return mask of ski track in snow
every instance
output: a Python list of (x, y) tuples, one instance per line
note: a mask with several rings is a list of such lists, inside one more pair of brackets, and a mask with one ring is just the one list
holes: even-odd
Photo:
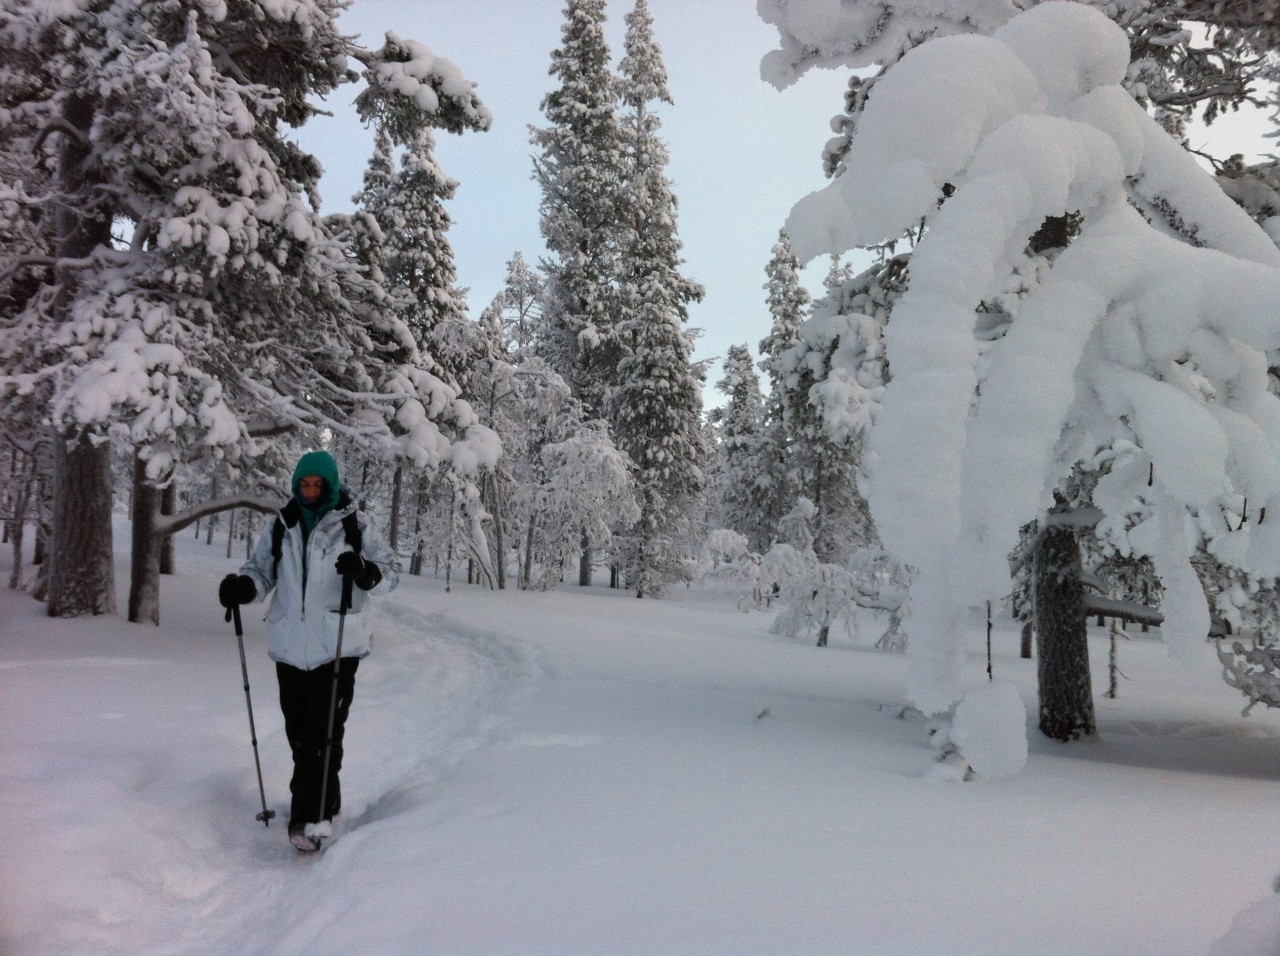
[[(361, 664), (347, 730), (343, 778), (343, 814), (335, 820), (335, 841), (318, 855), (302, 855), (286, 841), (289, 762), (272, 679), (250, 677), (268, 807), (277, 814), (267, 827), (253, 818), (260, 805), (244, 707), (228, 700), (233, 683), (212, 698), (219, 711), (189, 714), (195, 733), (179, 745), (175, 760), (192, 764), (180, 793), (154, 787), (155, 780), (173, 779), (172, 767), (147, 766), (157, 755), (112, 750), (105, 732), (98, 765), (85, 772), (85, 741), (68, 739), (66, 753), (32, 750), (0, 767), (0, 780), (14, 773), (27, 786), (37, 778), (49, 801), (40, 807), (18, 807), (0, 795), (0, 809), (15, 825), (10, 860), (57, 858), (38, 878), (65, 882), (64, 897), (84, 900), (83, 922), (72, 926), (44, 925), (21, 940), (23, 953), (118, 952), (119, 926), (128, 923), (131, 951), (164, 954), (286, 952), (302, 946), (291, 934), (315, 930), (316, 920), (280, 936), (287, 915), (311, 910), (319, 898), (333, 898), (345, 857), (364, 848), (394, 854), (409, 833), (431, 822), (431, 796), (465, 755), (502, 737), (503, 722), (491, 709), (536, 671), (527, 650), (506, 636), (464, 626), (442, 613), (422, 610), (425, 594), (407, 589), (382, 601), (373, 654)], [(63, 668), (111, 668), (162, 662), (85, 657), (60, 660), (6, 662), (3, 669), (42, 673), (53, 685)], [(84, 799), (77, 789), (90, 774), (98, 779), (99, 818), (71, 819), (71, 808)], [(35, 846), (50, 835), (49, 819), (65, 818), (51, 845)], [(130, 837), (127, 846), (110, 847), (123, 833)], [(274, 677), (257, 659), (250, 668)], [(119, 719), (123, 714), (104, 712), (100, 719)], [(341, 919), (340, 901), (332, 918)]]
[[(501, 694), (531, 671), (526, 653), (503, 636), (464, 626), (442, 613), (425, 613), (393, 594), (382, 606), (373, 654), (362, 663), (347, 728), (342, 815), (335, 819), (335, 840), (317, 856), (300, 854), (282, 839), (288, 803), (277, 806), (279, 826), (273, 826), (270, 838), (260, 831), (250, 853), (245, 877), (257, 886), (252, 907), (246, 907), (244, 888), (232, 889), (219, 904), (228, 913), (230, 951), (267, 954), (307, 948), (307, 941), (294, 935), (311, 936), (324, 921), (309, 921), (280, 935), (280, 914), (304, 912), (325, 896), (336, 900), (330, 919), (340, 921), (344, 907), (332, 884), (341, 878), (350, 856), (367, 848), (376, 856), (403, 846), (406, 835), (432, 822), (431, 790), (439, 789), (458, 760), (498, 738), (503, 722), (490, 711)], [(166, 953), (198, 952), (209, 939), (202, 933)], [(361, 711), (379, 712), (375, 737), (361, 724)], [(198, 913), (206, 931), (210, 920), (218, 926), (216, 915), (205, 909)], [(245, 928), (256, 926), (263, 931), (249, 933), (249, 940), (270, 942), (254, 945), (245, 939)]]

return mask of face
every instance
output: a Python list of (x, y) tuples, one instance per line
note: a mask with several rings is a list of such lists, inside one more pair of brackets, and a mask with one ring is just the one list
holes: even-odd
[(320, 497), (323, 491), (323, 479), (318, 476), (305, 476), (299, 479), (298, 487), (299, 493), (303, 499), (309, 504), (315, 503)]

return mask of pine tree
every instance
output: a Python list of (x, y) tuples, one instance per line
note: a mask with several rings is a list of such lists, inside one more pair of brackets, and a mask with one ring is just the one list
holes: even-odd
[(768, 486), (759, 480), (764, 468), (764, 400), (753, 361), (747, 345), (730, 345), (723, 365), (724, 377), (716, 386), (727, 398), (725, 405), (712, 413), (718, 432), (713, 488), (716, 505), (717, 527), (731, 529), (744, 535), (751, 551), (762, 555), (771, 545), (775, 529), (767, 520)]
[[(389, 176), (394, 145), (387, 130), (381, 130), (363, 190), (354, 200), (377, 224), (376, 239), (369, 242), (372, 266), (380, 262), (388, 303), (394, 308), (411, 341), (395, 336), (378, 337), (394, 375), (428, 372), (456, 395), (457, 414), (453, 429), (478, 442), (485, 433), (470, 409), (464, 410), (463, 397), (471, 395), (475, 370), (490, 358), (490, 348), (482, 328), (468, 319), (464, 295), (458, 287), (454, 253), (446, 234), (453, 222), (443, 204), (454, 196), (458, 183), (446, 175), (434, 158), (434, 135), (426, 128), (415, 130), (401, 152), (399, 169)], [(466, 455), (435, 460), (423, 456), (400, 421), (392, 428), (401, 438), (396, 454), (389, 534), (398, 538), (401, 493), (407, 478), (411, 482), (431, 475), (441, 464), (458, 473), (446, 487), (459, 490), (460, 503), (472, 504), (480, 499), (479, 484), (489, 485), (490, 475), (477, 473)], [(464, 507), (460, 520), (472, 522)]]
[(544, 282), (527, 263), (521, 253), (517, 251), (507, 263), (507, 273), (503, 289), (496, 304), (499, 308), (499, 318), (509, 357), (517, 364), (533, 355), (538, 329), (542, 322)]
[(799, 331), (812, 297), (799, 281), (800, 264), (791, 248), (786, 230), (781, 230), (765, 269), (767, 302), (772, 321), (769, 333), (759, 344), (760, 364), (769, 381), (764, 428), (764, 456), (759, 480), (765, 497), (763, 521), (765, 527), (776, 530), (784, 516), (792, 512), (798, 491), (793, 478), (791, 460), (793, 437), (788, 430), (787, 404), (789, 392), (781, 356), (800, 342)]
[(705, 483), (703, 470), (706, 459), (701, 420), (701, 371), (692, 361), (693, 338), (685, 329), (688, 303), (702, 299), (702, 286), (682, 275), (681, 243), (677, 235), (677, 202), (666, 175), (667, 149), (659, 137), (660, 119), (649, 109), (654, 102), (671, 102), (665, 71), (645, 0), (638, 0), (626, 18), (625, 55), (621, 65), (624, 112), (623, 129), (630, 164), (622, 205), (627, 211), (625, 243), (621, 251), (623, 319), (617, 327), (627, 353), (617, 364), (617, 384), (607, 407), (617, 445), (634, 462), (641, 505), (641, 521), (632, 537), (632, 558), (637, 596), (659, 594), (682, 570), (679, 536), (688, 532)]
[(566, 381), (594, 415), (602, 413), (624, 351), (617, 329), (620, 238), (616, 227), (628, 218), (619, 204), (626, 173), (627, 153), (617, 115), (619, 85), (610, 68), (610, 52), (604, 36), (605, 0), (566, 0), (561, 47), (553, 52), (550, 72), (560, 84), (543, 99), (541, 107), (549, 126), (532, 130), (532, 142), (540, 151), (534, 163), (534, 176), (541, 188), (540, 228), (550, 257), (542, 263), (547, 280), (547, 293), (537, 351)]
[(848, 269), (835, 260), (826, 281), (827, 295), (814, 305), (813, 314), (798, 330), (799, 342), (772, 358), (784, 389), (782, 401), (785, 428), (790, 441), (790, 462), (793, 485), (814, 504), (814, 552), (821, 563), (843, 565), (857, 549), (875, 543), (876, 538), (866, 502), (856, 486), (864, 430), (846, 427), (847, 418), (837, 415), (837, 405), (864, 397), (865, 387), (856, 381), (841, 380), (833, 367), (839, 354), (841, 366), (851, 364), (843, 353), (863, 352), (874, 347), (872, 323), (858, 321), (865, 318), (845, 303)]

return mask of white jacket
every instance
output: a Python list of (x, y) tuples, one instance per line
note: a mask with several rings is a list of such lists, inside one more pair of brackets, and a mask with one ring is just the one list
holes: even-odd
[[(271, 553), (273, 520), (264, 529), (250, 558), (239, 571), (253, 579), (257, 590), (256, 603), (274, 589), (266, 615), (269, 657), (307, 671), (333, 662), (337, 644), (342, 581), (334, 566), (339, 553), (351, 549), (345, 539), (342, 518), (356, 507), (345, 492), (339, 506), (322, 516), (303, 546), (302, 522), (294, 514), (294, 524), (288, 527), (287, 508), (281, 510), (281, 519), (286, 525), (278, 568)], [(397, 555), (364, 512), (355, 512), (361, 532), (361, 557), (376, 564), (383, 578), (369, 593), (353, 586), (352, 606), (346, 614), (342, 634), (341, 657), (364, 657), (370, 653), (373, 619), (370, 595), (388, 593), (398, 584), (400, 567)]]

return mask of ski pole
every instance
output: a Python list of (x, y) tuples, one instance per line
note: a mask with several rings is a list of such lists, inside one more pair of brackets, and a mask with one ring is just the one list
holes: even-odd
[(255, 818), (268, 826), (270, 820), (276, 815), (275, 811), (267, 809), (257, 739), (250, 694), (250, 689), (239, 605), (237, 604), (228, 609), (227, 617), (234, 620), (235, 631), (238, 641), (239, 651), (254, 757), (262, 810)]
[(327, 795), (329, 770), (331, 759), (336, 712), (343, 634), (347, 611), (352, 602), (354, 575), (344, 575), (339, 610), (339, 621), (331, 686), (331, 696), (323, 764), (321, 792), (318, 821), (327, 820)]

